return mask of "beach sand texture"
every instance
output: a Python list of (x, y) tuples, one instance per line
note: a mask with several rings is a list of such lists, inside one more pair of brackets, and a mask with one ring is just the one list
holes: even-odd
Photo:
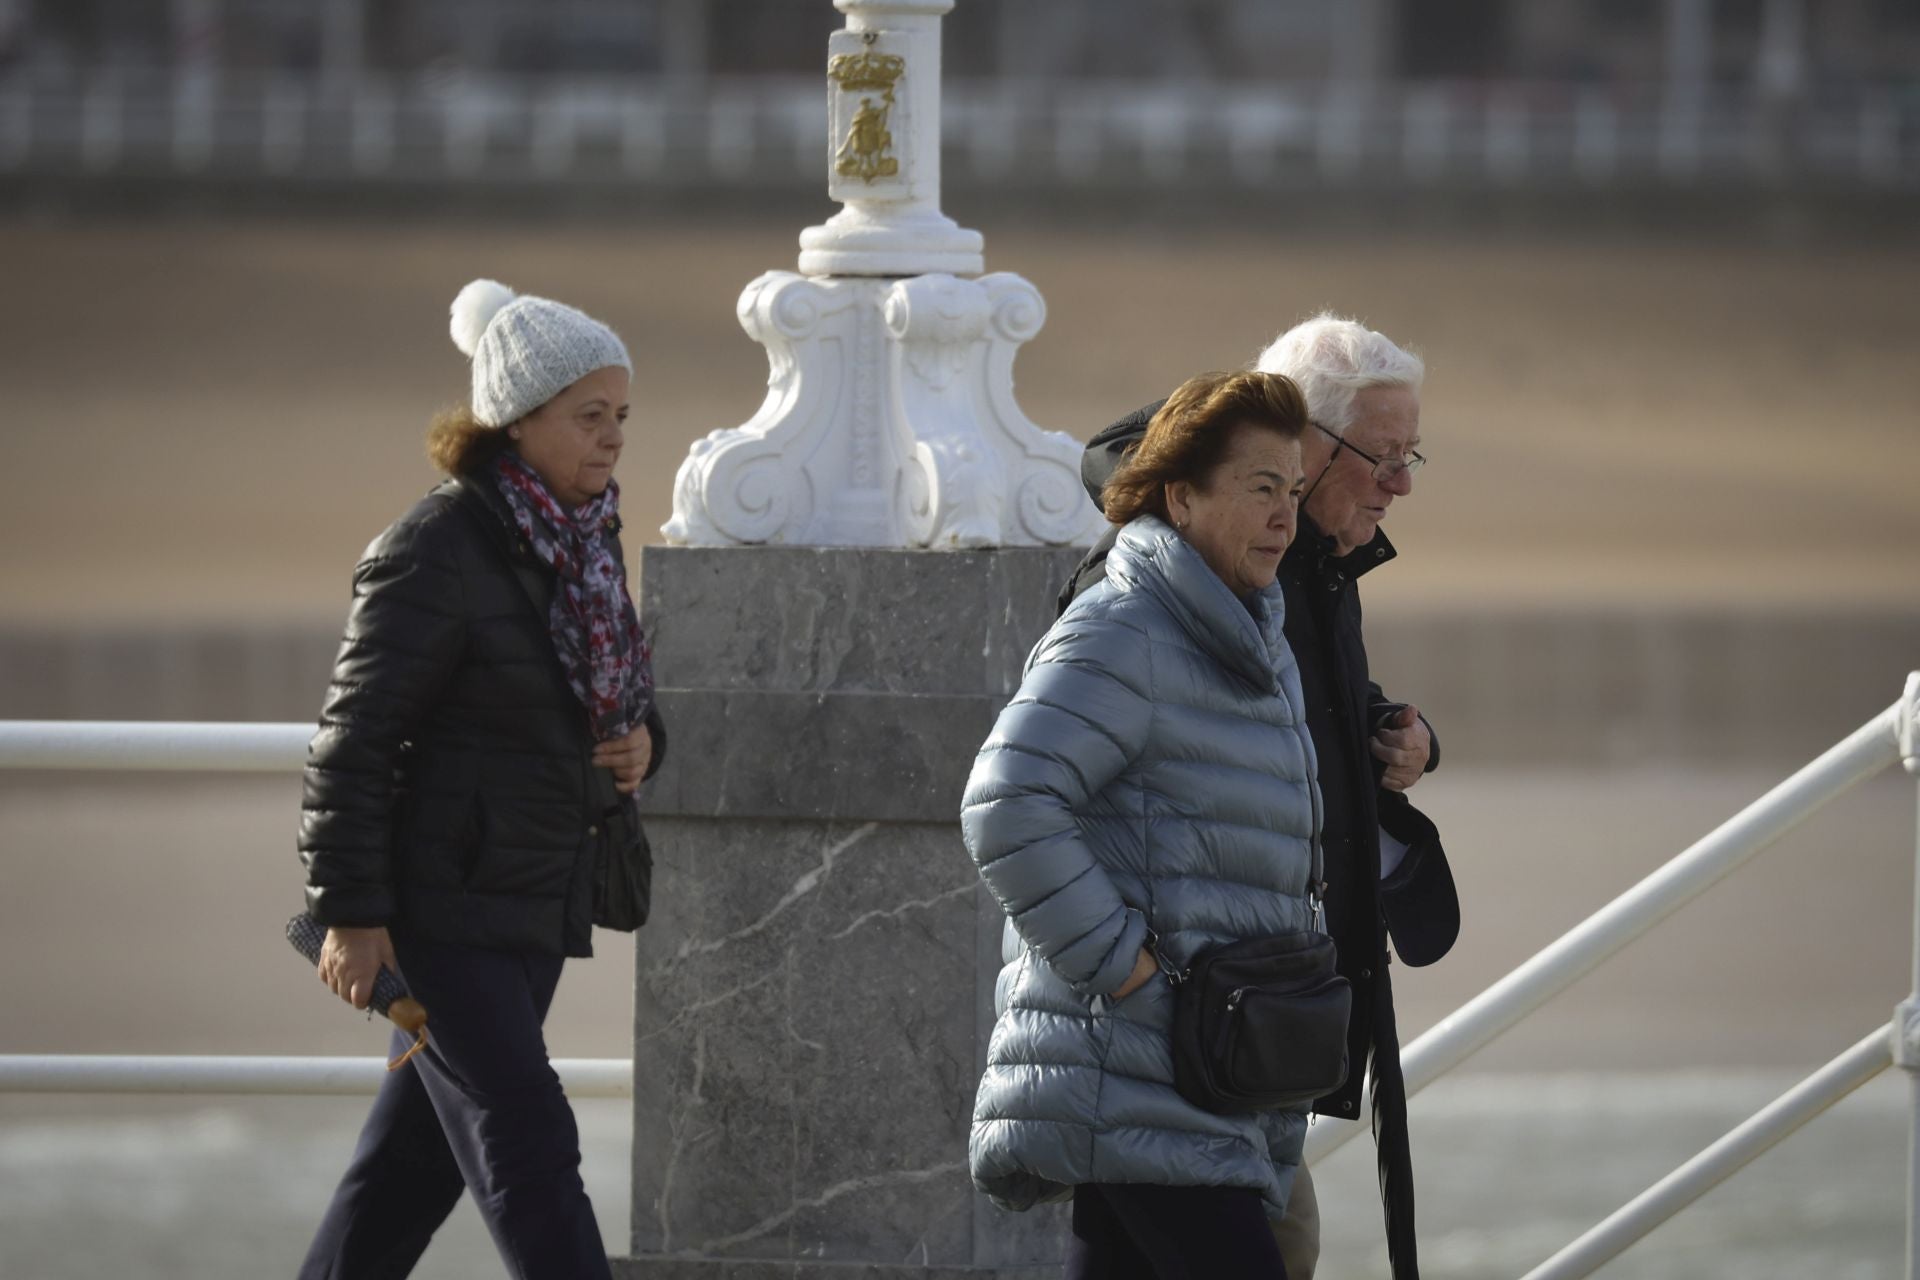
[[(1850, 247), (1485, 237), (1438, 239), (1271, 234), (1201, 227), (1144, 233), (988, 228), (988, 267), (1027, 275), (1048, 300), (1048, 323), (1015, 364), (1021, 405), (1037, 424), (1083, 437), (1202, 369), (1235, 366), (1296, 318), (1325, 306), (1356, 314), (1423, 352), (1430, 365), (1422, 431), (1433, 464), (1387, 526), (1420, 565), (1368, 584), (1370, 611), (1472, 600), (1550, 606), (1556, 602), (1910, 604), (1920, 595), (1914, 487), (1920, 243)], [(675, 470), (694, 438), (748, 420), (764, 392), (766, 357), (737, 327), (733, 304), (750, 279), (796, 260), (792, 225), (519, 230), (380, 225), (372, 220), (343, 225), (222, 224), (0, 228), (0, 422), (16, 482), (0, 512), (0, 621), (337, 619), (357, 551), (434, 480), (420, 445), (431, 412), (465, 395), (467, 366), (446, 335), (446, 308), (462, 283), (481, 274), (579, 305), (618, 327), (636, 356), (634, 416), (622, 469), (630, 549), (659, 538)]]

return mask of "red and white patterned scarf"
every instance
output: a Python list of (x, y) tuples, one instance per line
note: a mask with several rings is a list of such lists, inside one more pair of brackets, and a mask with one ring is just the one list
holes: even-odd
[(495, 479), (518, 528), (537, 556), (555, 571), (557, 579), (549, 617), (550, 632), (570, 684), (586, 709), (596, 741), (622, 737), (643, 723), (654, 699), (651, 653), (628, 590), (623, 569), (613, 550), (619, 527), (619, 486), (610, 480), (604, 492), (569, 513), (525, 462), (508, 450), (495, 463)]

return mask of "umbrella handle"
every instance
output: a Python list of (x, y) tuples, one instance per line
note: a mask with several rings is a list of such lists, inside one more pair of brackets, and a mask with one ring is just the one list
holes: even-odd
[(427, 1014), (423, 1006), (410, 997), (400, 997), (392, 1001), (387, 1012), (388, 1019), (401, 1029), (415, 1033), (415, 1042), (403, 1053), (388, 1062), (387, 1069), (392, 1072), (403, 1066), (428, 1044), (427, 1024)]

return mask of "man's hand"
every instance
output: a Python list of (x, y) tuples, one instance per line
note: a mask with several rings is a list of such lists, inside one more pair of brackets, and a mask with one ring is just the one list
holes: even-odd
[(364, 1010), (369, 1006), (376, 976), (383, 965), (397, 973), (398, 967), (386, 927), (352, 928), (334, 927), (329, 929), (321, 949), (317, 970), (321, 981), (355, 1008)]
[(1403, 792), (1418, 782), (1423, 775), (1431, 753), (1431, 733), (1414, 706), (1409, 705), (1378, 730), (1370, 744), (1372, 754), (1387, 765), (1380, 785), (1389, 790)]
[(1116, 1002), (1124, 999), (1138, 990), (1150, 980), (1158, 970), (1158, 964), (1151, 951), (1143, 947), (1139, 953), (1134, 968), (1126, 981), (1113, 994), (1111, 999)]
[(612, 769), (616, 789), (623, 794), (631, 794), (637, 790), (644, 779), (651, 760), (653, 747), (651, 734), (643, 723), (622, 737), (605, 741), (596, 745), (592, 758), (593, 765)]

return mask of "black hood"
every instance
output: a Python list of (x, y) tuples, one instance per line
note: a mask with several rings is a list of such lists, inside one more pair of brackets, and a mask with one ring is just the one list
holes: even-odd
[(1131, 447), (1144, 437), (1149, 421), (1167, 401), (1162, 398), (1127, 415), (1099, 432), (1086, 446), (1081, 463), (1081, 478), (1096, 506), (1102, 506), (1102, 496), (1105, 485)]

